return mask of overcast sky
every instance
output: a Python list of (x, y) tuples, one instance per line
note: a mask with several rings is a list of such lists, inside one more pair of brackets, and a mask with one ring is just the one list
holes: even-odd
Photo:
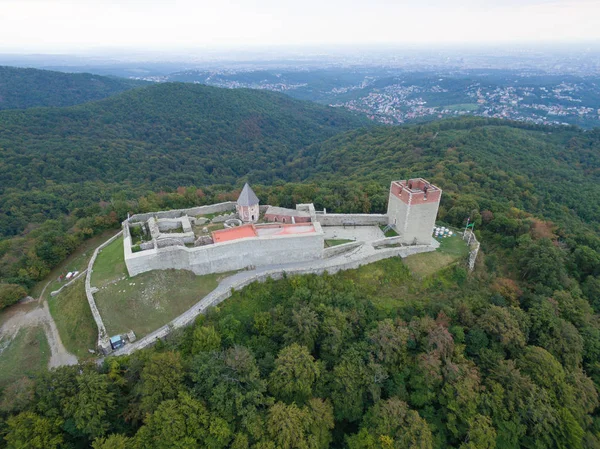
[(212, 0), (0, 0), (0, 51), (39, 52), (80, 51), (96, 47), (159, 50), (187, 47), (231, 47), (277, 45), (353, 44), (503, 43), (551, 41), (600, 41), (600, 1), (578, 0), (459, 0), (453, 1), (433, 0)]

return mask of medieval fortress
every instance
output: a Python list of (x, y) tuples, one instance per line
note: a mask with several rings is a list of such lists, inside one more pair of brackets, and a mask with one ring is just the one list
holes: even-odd
[[(380, 252), (380, 258), (432, 250), (437, 246), (432, 236), (442, 192), (438, 187), (421, 178), (391, 182), (387, 214), (330, 214), (325, 211), (316, 211), (313, 204), (298, 204), (295, 209), (259, 205), (260, 201), (247, 183), (237, 201), (179, 210), (134, 215), (123, 223), (124, 257), (130, 277), (151, 270), (178, 269), (190, 270), (199, 275), (265, 267), (278, 267), (309, 263), (316, 266), (325, 265), (326, 260), (343, 255), (356, 257), (362, 250), (366, 258), (381, 249), (415, 247), (410, 251), (392, 251)], [(385, 231), (394, 230), (397, 236), (385, 238)], [(368, 250), (359, 248), (368, 245)]]

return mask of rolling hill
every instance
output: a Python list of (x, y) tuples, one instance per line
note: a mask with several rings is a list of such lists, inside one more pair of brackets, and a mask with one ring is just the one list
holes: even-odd
[[(365, 120), (341, 110), (292, 99), (282, 94), (248, 90), (231, 90), (197, 85), (168, 83), (128, 91), (104, 100), (66, 108), (39, 108), (21, 111), (4, 111), (0, 113), (0, 209), (6, 213), (0, 215), (4, 235), (17, 233), (24, 229), (24, 216), (41, 210), (45, 218), (57, 217), (55, 211), (68, 212), (70, 201), (85, 190), (81, 183), (99, 183), (103, 186), (141, 192), (190, 185), (233, 184), (246, 175), (267, 184), (278, 177), (277, 172), (294, 159), (302, 148), (327, 139), (340, 132), (370, 124)], [(102, 187), (94, 184), (90, 193), (97, 202), (102, 198)], [(61, 189), (50, 194), (59, 185)]]
[(102, 99), (136, 87), (148, 85), (149, 83), (121, 78), (100, 76), (87, 73), (67, 73), (27, 68), (0, 66), (0, 110), (11, 109), (23, 109), (35, 107), (58, 107), (69, 106)]

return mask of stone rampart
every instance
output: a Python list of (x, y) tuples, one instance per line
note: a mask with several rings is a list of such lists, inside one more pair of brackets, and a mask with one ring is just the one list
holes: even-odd
[(475, 235), (471, 230), (467, 230), (463, 235), (463, 239), (469, 243), (469, 249), (470, 249), (468, 261), (469, 271), (473, 271), (477, 257), (480, 248), (480, 244)]
[(79, 273), (68, 282), (60, 287), (57, 291), (53, 291), (49, 294), (53, 297), (57, 295), (65, 288), (71, 285), (76, 281), (82, 277), (86, 272), (87, 274), (87, 269)]
[(328, 214), (316, 214), (315, 219), (323, 226), (338, 226), (351, 225), (362, 226), (385, 225), (389, 224), (387, 215), (381, 214)]
[(136, 214), (129, 218), (130, 222), (146, 222), (150, 217), (154, 217), (158, 219), (169, 218), (178, 218), (186, 215), (191, 216), (195, 216), (225, 212), (234, 211), (236, 203), (231, 201), (210, 205), (193, 207), (193, 208), (182, 209)]
[(349, 242), (344, 244), (338, 245), (331, 247), (323, 249), (323, 257), (326, 258), (333, 257), (351, 250), (361, 247), (365, 242)]
[(164, 338), (175, 329), (192, 324), (198, 315), (205, 312), (208, 308), (219, 304), (231, 296), (233, 290), (239, 290), (254, 282), (263, 282), (269, 278), (280, 279), (287, 274), (295, 275), (312, 274), (320, 275), (326, 272), (333, 274), (339, 271), (358, 268), (363, 265), (371, 263), (387, 258), (396, 256), (405, 257), (417, 253), (434, 251), (435, 247), (431, 245), (415, 245), (415, 246), (396, 248), (389, 248), (359, 259), (335, 264), (328, 265), (326, 261), (316, 261), (308, 267), (269, 269), (254, 273), (245, 272), (232, 276), (230, 282), (222, 282), (219, 286), (187, 311), (164, 326), (137, 341), (114, 352), (114, 355), (125, 355), (153, 344), (159, 339)]
[[(85, 282), (85, 289), (86, 295), (90, 308), (98, 329), (98, 347), (101, 352), (105, 353), (109, 353), (111, 349), (108, 335), (101, 316), (96, 306), (91, 285), (91, 278), (95, 261), (98, 254), (102, 249), (123, 235), (123, 231), (121, 231), (112, 237), (95, 249), (89, 262), (88, 265)], [(129, 235), (126, 236), (129, 238), (129, 246), (131, 246), (131, 239)]]
[(402, 240), (403, 240), (401, 236), (393, 236), (395, 237), (390, 237), (370, 242), (374, 248), (379, 248), (393, 245), (397, 245), (402, 244)]
[(151, 270), (182, 269), (191, 271), (198, 275), (225, 272), (238, 270), (253, 266), (298, 262), (321, 259), (323, 254), (324, 236), (318, 223), (314, 223), (316, 232), (312, 233), (277, 236), (269, 236), (246, 238), (213, 244), (189, 248), (185, 246), (171, 245), (133, 253), (131, 249), (131, 239), (129, 235), (124, 238), (125, 261), (130, 277)]

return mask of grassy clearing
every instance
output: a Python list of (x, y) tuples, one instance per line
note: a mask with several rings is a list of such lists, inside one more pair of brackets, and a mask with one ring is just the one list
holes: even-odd
[(141, 337), (159, 328), (187, 310), (207, 294), (216, 288), (219, 280), (227, 276), (227, 274), (216, 274), (201, 276), (197, 276), (191, 272), (182, 270), (161, 270), (143, 273), (132, 278), (121, 272), (120, 279), (101, 288), (99, 292), (94, 295), (99, 310), (109, 334), (114, 335), (133, 330), (137, 336)]
[(118, 231), (111, 230), (87, 240), (79, 247), (64, 261), (52, 270), (48, 276), (33, 287), (30, 295), (37, 299), (40, 295), (44, 287), (49, 280), (53, 280), (46, 290), (44, 297), (49, 298), (51, 292), (59, 289), (65, 282), (56, 280), (61, 274), (65, 275), (70, 271), (82, 271), (86, 269), (90, 258), (95, 248), (114, 235)]
[(329, 239), (324, 241), (325, 245), (326, 248), (340, 245), (351, 242), (353, 242), (353, 240), (345, 239)]
[(93, 286), (99, 287), (99, 288), (114, 280), (124, 276), (127, 272), (124, 257), (123, 239), (118, 238), (99, 253), (94, 264), (91, 281)]
[[(21, 329), (3, 352), (0, 353), (0, 387), (5, 385), (23, 376), (34, 375), (46, 370), (51, 355), (49, 346), (42, 327), (37, 325), (37, 327), (25, 328)], [(0, 347), (3, 347), (4, 342), (0, 339)]]
[(391, 237), (395, 237), (399, 235), (395, 230), (391, 228), (384, 232), (384, 231), (384, 229), (388, 226), (384, 225), (379, 225), (380, 228), (386, 238)]
[(133, 330), (139, 338), (162, 326), (190, 308), (204, 296), (217, 287), (218, 281), (230, 274), (217, 274), (198, 276), (188, 271), (180, 270), (162, 270), (143, 273), (132, 278), (128, 276), (124, 261), (122, 240), (118, 239), (103, 250), (97, 257), (92, 274), (92, 285), (101, 289), (94, 295), (96, 303), (108, 332), (111, 336)]
[(419, 277), (425, 277), (429, 276), (443, 268), (448, 266), (459, 260), (466, 258), (468, 254), (469, 250), (465, 242), (459, 236), (455, 236), (440, 239), (440, 247), (434, 252), (417, 254), (404, 259), (405, 263), (413, 274)]
[(49, 298), (48, 302), (50, 311), (56, 324), (63, 343), (67, 350), (77, 356), (80, 360), (88, 358), (91, 356), (87, 349), (95, 349), (97, 334), (97, 328), (88, 304), (84, 287), (84, 278), (80, 278), (77, 282), (63, 290), (59, 295)]

